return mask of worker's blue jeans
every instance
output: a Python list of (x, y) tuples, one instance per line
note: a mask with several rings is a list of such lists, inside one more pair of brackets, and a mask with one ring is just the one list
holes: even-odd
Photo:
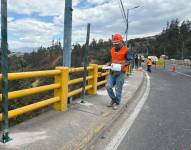
[[(124, 82), (125, 77), (125, 73), (123, 72), (114, 72), (114, 73), (109, 75), (108, 80), (106, 86), (107, 91), (109, 95), (113, 102), (117, 104), (118, 105), (120, 104), (121, 100), (122, 90)], [(115, 95), (113, 89), (111, 88), (115, 87)]]
[(147, 71), (151, 73), (151, 65), (147, 65)]

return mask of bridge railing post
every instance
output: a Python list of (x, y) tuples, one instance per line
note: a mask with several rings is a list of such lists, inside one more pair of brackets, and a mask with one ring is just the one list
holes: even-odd
[(130, 65), (132, 64), (128, 65), (128, 73), (126, 74), (130, 75), (132, 71), (132, 66)]
[(60, 70), (61, 72), (61, 74), (56, 76), (55, 77), (55, 83), (58, 83), (62, 86), (59, 88), (54, 90), (54, 96), (57, 97), (57, 96), (60, 97), (60, 101), (59, 102), (54, 104), (53, 107), (54, 109), (62, 111), (66, 111), (67, 110), (67, 106), (68, 92), (68, 88), (69, 72), (69, 68), (67, 67), (56, 67), (56, 70)]
[(88, 81), (88, 85), (92, 85), (93, 87), (92, 88), (88, 90), (88, 94), (96, 94), (97, 92), (97, 86), (98, 72), (98, 65), (96, 64), (90, 64), (91, 67), (93, 67), (93, 69), (90, 69), (88, 73), (90, 75), (88, 76), (93, 76), (93, 79), (92, 79)]

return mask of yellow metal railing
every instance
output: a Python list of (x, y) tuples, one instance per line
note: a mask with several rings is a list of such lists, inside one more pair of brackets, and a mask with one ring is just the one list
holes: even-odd
[[(38, 102), (38, 103), (31, 104), (17, 109), (12, 110), (8, 112), (8, 118), (13, 118), (19, 115), (21, 115), (28, 112), (44, 107), (57, 102), (61, 100), (60, 99), (59, 97), (56, 97), (52, 98)], [(2, 114), (0, 114), (0, 120), (2, 120)]]
[(156, 63), (156, 67), (165, 67), (165, 60), (163, 59), (159, 59)]
[[(28, 78), (43, 77), (54, 76), (59, 74), (62, 72), (59, 70), (48, 70), (46, 71), (39, 71), (27, 72), (13, 73), (9, 73), (8, 76), (8, 80), (13, 80), (24, 79)], [(2, 80), (2, 74), (0, 74), (0, 80)]]
[(155, 63), (158, 65), (164, 65), (165, 60), (164, 59), (160, 59)]
[[(75, 79), (69, 80), (69, 77), (71, 73), (82, 72), (84, 68), (82, 67), (76, 68), (60, 67), (56, 67), (56, 70), (38, 71), (27, 72), (13, 73), (9, 73), (8, 76), (8, 80), (16, 80), (32, 78), (41, 77), (54, 77), (54, 80), (55, 79), (53, 84), (36, 87), (14, 91), (8, 93), (8, 99), (11, 100), (22, 97), (40, 93), (52, 90), (54, 90), (54, 97), (50, 98), (46, 100), (42, 100), (36, 103), (35, 103), (25, 106), (11, 110), (7, 113), (9, 118), (13, 118), (15, 117), (23, 114), (52, 104), (54, 109), (62, 111), (66, 111), (67, 109), (67, 98), (73, 96), (82, 92), (82, 86), (81, 88), (70, 91), (69, 90), (68, 86), (79, 83), (83, 81), (82, 77)], [(98, 78), (101, 77), (106, 77), (109, 73), (108, 71), (103, 73), (102, 72), (98, 72), (102, 67), (100, 64), (99, 66), (96, 64), (92, 64), (87, 68), (88, 72), (88, 75), (86, 79), (88, 81), (88, 85), (84, 88), (88, 91), (88, 94), (96, 94), (98, 86), (103, 85), (107, 82), (106, 80), (100, 81), (98, 83)], [(0, 121), (2, 121), (2, 113), (0, 113)], [(0, 93), (0, 103), (2, 100), (2, 96)], [(2, 74), (0, 74), (0, 81), (2, 78)]]
[[(49, 85), (43, 86), (32, 88), (21, 90), (10, 92), (8, 94), (8, 99), (11, 100), (17, 98), (31, 95), (47, 91), (51, 90), (62, 87), (59, 85), (61, 84), (53, 84)], [(2, 94), (0, 94), (0, 103), (2, 100)]]

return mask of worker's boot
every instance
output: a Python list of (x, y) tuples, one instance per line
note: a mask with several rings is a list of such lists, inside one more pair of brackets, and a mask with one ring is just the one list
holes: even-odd
[(118, 109), (119, 105), (118, 106), (115, 102), (113, 105), (113, 109), (116, 110)]
[(113, 103), (112, 99), (108, 106), (109, 107), (113, 107), (114, 101)]

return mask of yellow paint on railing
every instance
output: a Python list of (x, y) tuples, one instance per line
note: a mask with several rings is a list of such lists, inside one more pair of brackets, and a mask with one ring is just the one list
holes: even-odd
[(101, 77), (101, 72), (98, 72), (97, 77)]
[(99, 72), (98, 73), (98, 77), (101, 77), (109, 75), (109, 72), (103, 72), (105, 73)]
[(101, 81), (97, 83), (97, 86), (99, 86), (107, 83), (107, 80), (103, 80), (105, 81)]
[[(69, 81), (68, 83), (69, 85), (79, 83), (83, 81), (83, 78), (77, 78), (79, 79), (74, 79)], [(93, 76), (88, 76), (87, 75), (86, 80), (90, 80), (93, 79)]]
[(93, 76), (93, 79), (89, 80), (88, 81), (88, 85), (92, 85), (92, 88), (88, 90), (88, 94), (96, 94), (97, 90), (97, 85), (98, 71), (98, 65), (96, 64), (90, 64), (90, 66), (94, 69), (89, 70), (88, 72), (90, 76)]
[(128, 66), (128, 73), (130, 74), (132, 72), (132, 68), (131, 64), (129, 65)]
[[(68, 93), (68, 97), (70, 97), (80, 93), (81, 91), (82, 93), (82, 88), (78, 88), (80, 89), (77, 89)], [(85, 87), (85, 90), (88, 90), (92, 88), (94, 86), (91, 85), (89, 85)]]
[[(55, 98), (51, 98), (46, 100), (40, 101), (40, 102), (29, 105), (16, 109), (12, 110), (8, 112), (8, 118), (13, 118), (22, 114), (33, 111), (34, 110), (44, 107), (57, 102), (61, 100), (60, 99), (59, 97), (53, 97)], [(0, 115), (0, 121), (2, 121), (2, 112)]]
[(103, 69), (101, 68), (105, 65), (98, 65), (98, 69)]
[[(58, 82), (57, 84), (53, 84), (49, 85), (41, 86), (33, 88), (26, 89), (10, 92), (8, 94), (8, 98), (9, 100), (17, 98), (26, 96), (39, 93), (55, 89), (61, 87), (61, 86)], [(2, 94), (0, 94), (0, 103), (2, 100)]]
[(108, 72), (102, 73), (102, 76), (106, 76), (109, 75), (109, 70)]
[[(37, 71), (27, 72), (13, 73), (9, 73), (8, 75), (8, 79), (11, 80), (15, 80), (28, 78), (41, 77), (46, 77), (53, 76), (57, 75), (61, 73), (60, 70), (49, 70), (45, 71)], [(2, 80), (2, 74), (0, 74), (0, 80)]]
[[(80, 67), (76, 68), (70, 68), (69, 71), (70, 73), (79, 72), (83, 71), (84, 69), (84, 67)], [(87, 67), (87, 70), (89, 70), (93, 69), (93, 67)]]
[(159, 59), (156, 64), (158, 66), (164, 66), (165, 63), (164, 59)]
[(56, 76), (55, 77), (55, 83), (57, 83), (61, 84), (61, 87), (59, 89), (55, 89), (54, 92), (54, 96), (57, 97), (57, 95), (60, 99), (61, 100), (53, 105), (54, 109), (62, 111), (66, 111), (67, 110), (67, 106), (68, 92), (68, 88), (69, 72), (69, 68), (67, 67), (56, 67), (56, 70), (60, 70), (61, 72), (61, 74)]

